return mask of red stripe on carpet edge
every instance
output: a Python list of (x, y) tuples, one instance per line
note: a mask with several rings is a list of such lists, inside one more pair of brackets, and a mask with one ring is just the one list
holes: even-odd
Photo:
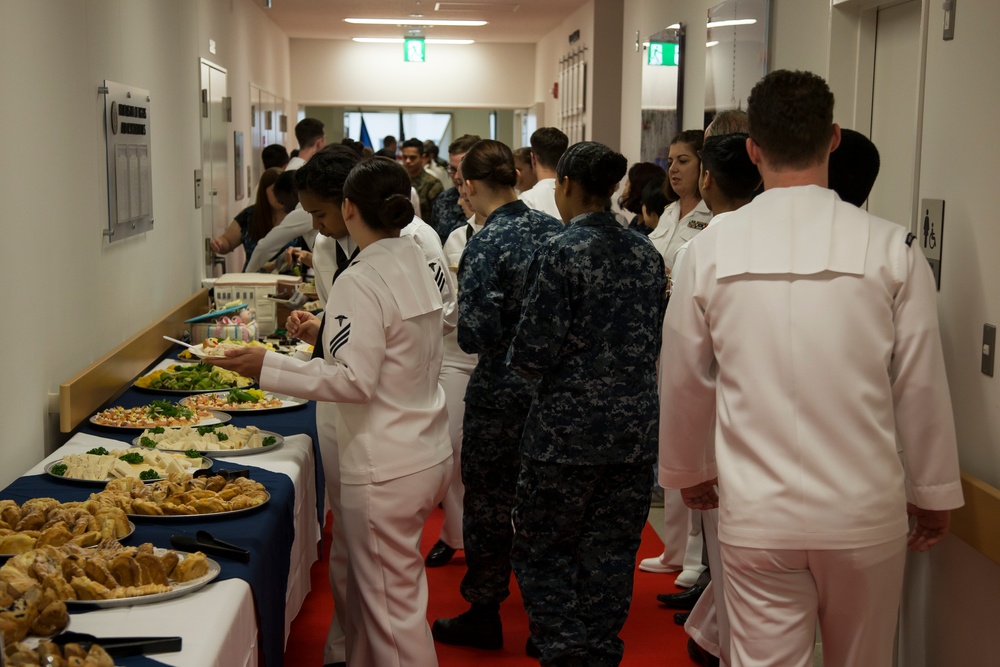
[[(688, 667), (693, 664), (686, 651), (687, 636), (682, 627), (673, 624), (673, 611), (664, 609), (655, 599), (658, 593), (679, 591), (673, 584), (676, 575), (652, 574), (636, 570), (632, 606), (621, 635), (626, 645), (622, 667), (647, 667), (652, 664), (668, 667)], [(333, 608), (327, 577), (327, 564), (330, 536), (330, 514), (323, 532), (323, 555), (311, 568), (312, 589), (292, 625), (286, 646), (285, 666), (304, 667), (322, 665), (324, 643)], [(484, 651), (436, 644), (440, 667), (461, 667), (469, 665), (516, 667), (538, 665), (537, 661), (524, 655), (524, 646), (528, 636), (527, 619), (516, 583), (512, 577), (510, 598), (500, 607), (504, 627), (504, 648), (498, 651)], [(459, 593), (459, 585), (465, 570), (463, 552), (459, 552), (448, 566), (427, 569), (429, 591), (428, 620), (457, 615), (469, 607)], [(651, 526), (646, 524), (636, 560), (660, 555), (662, 543)], [(421, 552), (426, 554), (437, 539), (443, 519), (441, 510), (435, 510), (425, 526), (421, 542)]]

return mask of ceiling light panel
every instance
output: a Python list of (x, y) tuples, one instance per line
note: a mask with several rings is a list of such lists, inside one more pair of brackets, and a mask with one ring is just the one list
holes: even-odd
[(408, 25), (439, 26), (476, 27), (486, 25), (488, 21), (480, 20), (443, 20), (437, 19), (415, 18), (346, 18), (344, 21), (351, 24), (408, 26)]
[(445, 2), (436, 2), (433, 10), (438, 11), (473, 12), (474, 11), (483, 14), (487, 12), (495, 12), (512, 13), (517, 11), (522, 5), (518, 3), (496, 3), (474, 2)]

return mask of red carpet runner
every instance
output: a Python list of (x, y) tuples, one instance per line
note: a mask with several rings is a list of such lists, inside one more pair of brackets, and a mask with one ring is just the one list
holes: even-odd
[[(634, 593), (630, 614), (622, 633), (625, 649), (622, 667), (689, 667), (695, 664), (688, 656), (685, 648), (687, 637), (682, 628), (673, 624), (673, 611), (664, 609), (654, 598), (658, 593), (679, 591), (672, 585), (675, 575), (652, 574), (636, 571)], [(323, 648), (333, 604), (327, 581), (327, 559), (329, 544), (329, 518), (324, 535), (324, 555), (312, 568), (312, 590), (292, 625), (285, 653), (285, 667), (321, 667)], [(484, 651), (436, 644), (440, 667), (490, 666), (529, 667), (539, 663), (523, 654), (528, 635), (527, 620), (516, 585), (512, 577), (512, 594), (501, 608), (504, 627), (504, 649), (497, 651)], [(456, 615), (469, 608), (457, 590), (464, 572), (464, 560), (460, 551), (447, 567), (427, 569), (430, 597), (427, 619)], [(647, 523), (637, 560), (658, 555), (662, 549), (662, 543)], [(422, 541), (422, 553), (427, 553), (439, 534), (442, 518), (441, 510), (436, 510), (427, 522)]]

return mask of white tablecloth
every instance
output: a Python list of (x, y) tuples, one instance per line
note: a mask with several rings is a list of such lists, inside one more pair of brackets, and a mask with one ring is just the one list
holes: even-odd
[[(244, 580), (233, 579), (213, 583), (190, 595), (161, 603), (95, 611), (71, 616), (71, 630), (106, 636), (182, 636), (183, 651), (152, 655), (158, 661), (177, 667), (251, 667), (258, 664), (257, 625), (252, 594), (249, 586)], [(286, 597), (285, 637), (310, 588), (310, 567), (317, 558), (321, 531), (317, 513), (315, 462), (311, 440), (305, 435), (287, 436), (283, 445), (276, 450), (230, 460), (288, 475), (295, 488), (294, 526), (295, 530)], [(47, 464), (73, 453), (81, 453), (98, 446), (112, 449), (124, 447), (121, 441), (79, 433), (25, 474), (42, 474)]]

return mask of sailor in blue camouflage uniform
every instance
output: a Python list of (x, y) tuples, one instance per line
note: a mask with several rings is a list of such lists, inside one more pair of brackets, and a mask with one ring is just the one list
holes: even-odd
[(551, 216), (528, 208), (515, 194), (516, 171), (511, 150), (500, 142), (483, 139), (470, 148), (460, 165), (467, 196), (478, 215), (486, 217), (484, 229), (469, 240), (458, 269), (459, 300), (458, 344), (465, 352), (479, 356), (466, 390), (462, 450), (462, 479), (465, 485), (463, 533), (467, 571), (461, 583), (461, 594), (471, 605), (470, 610), (454, 618), (437, 619), (431, 628), (435, 639), (443, 643), (487, 649), (501, 649), (503, 641), (499, 605), (509, 594), (512, 531), (510, 517), (519, 469), (519, 446), (536, 383), (509, 371), (504, 362), (519, 318), (524, 292), (524, 279), (533, 254), (541, 244), (564, 230), (562, 223)]
[(427, 221), (439, 234), (442, 244), (446, 242), (452, 231), (465, 225), (468, 217), (463, 210), (459, 202), (461, 182), (458, 177), (458, 169), (465, 155), (474, 144), (481, 139), (478, 135), (465, 134), (451, 142), (448, 147), (449, 157), (448, 172), (455, 187), (445, 191), (435, 199), (432, 209), (431, 220)]
[(526, 298), (507, 362), (512, 371), (539, 381), (522, 438), (521, 465), (513, 516), (515, 534), (511, 558), (528, 615), (531, 638), (544, 666), (619, 665), (625, 644), (617, 637), (630, 607), (636, 553), (647, 516), (658, 432), (656, 365), (666, 304), (664, 263), (649, 239), (620, 225), (609, 207), (609, 197), (627, 170), (626, 158), (601, 144), (585, 141), (570, 147), (558, 163), (555, 196), (567, 230), (544, 244), (535, 255), (526, 280)]

